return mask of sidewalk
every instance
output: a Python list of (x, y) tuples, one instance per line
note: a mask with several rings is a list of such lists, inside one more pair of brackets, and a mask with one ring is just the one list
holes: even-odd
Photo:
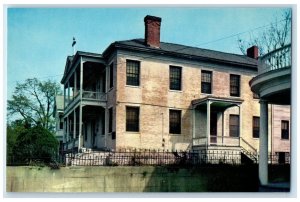
[(259, 187), (259, 192), (289, 192), (290, 190), (290, 183), (288, 182), (282, 182), (278, 183), (269, 183), (268, 185), (262, 186)]

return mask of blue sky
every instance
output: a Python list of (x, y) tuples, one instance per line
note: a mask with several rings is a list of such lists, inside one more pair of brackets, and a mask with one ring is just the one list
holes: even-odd
[[(7, 98), (10, 99), (17, 82), (22, 82), (26, 79), (36, 77), (42, 80), (51, 79), (59, 82), (61, 80), (67, 55), (72, 55), (72, 49), (71, 45), (73, 36), (77, 39), (76, 49), (82, 51), (101, 53), (114, 41), (131, 39), (144, 37), (144, 22), (143, 20), (146, 15), (154, 15), (162, 18), (161, 35), (161, 41), (174, 43), (227, 52), (241, 54), (237, 45), (237, 36), (221, 40), (218, 39), (244, 32), (239, 37), (243, 39), (249, 37), (250, 32), (245, 32), (255, 28), (267, 25), (273, 22), (276, 15), (280, 18), (283, 8), (276, 7), (270, 8), (261, 7), (257, 8), (223, 7), (204, 8), (198, 7), (191, 8), (191, 7), (180, 8), (176, 7), (152, 8), (138, 7), (132, 8), (8, 8), (7, 15)], [(252, 34), (262, 31), (262, 29), (256, 29)]]

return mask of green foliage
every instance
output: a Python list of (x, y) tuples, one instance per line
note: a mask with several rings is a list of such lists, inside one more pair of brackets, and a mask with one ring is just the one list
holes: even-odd
[(49, 131), (54, 131), (54, 124), (55, 122), (53, 116), (53, 112), (55, 97), (55, 95), (61, 93), (60, 86), (58, 83), (50, 81), (51, 80), (45, 81), (41, 81), (35, 78), (31, 79), (27, 79), (24, 83), (17, 83), (14, 93), (11, 100), (8, 100), (8, 108), (7, 106), (8, 114), (8, 118), (13, 115), (17, 114), (22, 116), (23, 120), (30, 122), (34, 125), (40, 124), (45, 128), (51, 130)]
[(17, 141), (17, 139), (20, 133), (24, 132), (26, 129), (26, 125), (23, 120), (16, 120), (9, 124), (7, 126), (7, 161), (9, 162), (13, 161), (12, 157), (14, 154), (14, 153), (13, 149)]
[(15, 157), (16, 160), (20, 162), (29, 162), (33, 159), (39, 159), (45, 162), (50, 162), (52, 158), (56, 157), (58, 150), (58, 146), (59, 144), (53, 134), (46, 129), (39, 125), (23, 130), (18, 136), (15, 144), (13, 150)]

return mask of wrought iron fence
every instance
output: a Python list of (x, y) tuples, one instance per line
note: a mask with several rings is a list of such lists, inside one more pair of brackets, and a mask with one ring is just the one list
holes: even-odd
[(211, 164), (218, 164), (222, 163), (227, 164), (240, 164), (241, 162), (240, 152), (236, 151), (228, 150), (210, 150), (188, 151), (154, 151), (148, 150), (138, 151), (134, 150), (132, 151), (123, 151), (113, 152), (97, 151), (82, 153), (70, 153), (65, 155), (65, 162), (67, 166), (122, 166), (130, 166), (153, 165), (188, 165)]
[[(54, 157), (38, 158), (16, 159), (12, 156), (7, 158), (7, 165), (11, 166), (30, 165), (45, 165), (54, 168), (61, 166), (133, 166), (154, 165), (152, 166), (173, 165), (187, 166), (194, 165), (217, 164), (242, 164), (250, 162), (256, 164), (260, 161), (255, 158), (251, 158), (252, 154), (250, 155), (238, 150), (210, 150), (202, 149), (204, 150), (190, 151), (161, 151), (147, 150), (139, 151), (135, 150), (115, 151), (114, 152), (108, 151), (95, 151), (87, 150), (83, 153), (77, 153), (77, 150), (69, 150), (68, 153), (62, 153), (58, 156)], [(278, 154), (269, 155), (268, 159), (268, 163), (273, 165), (276, 164), (290, 164), (290, 156), (288, 153), (283, 156), (277, 153)], [(245, 160), (245, 156), (242, 157), (242, 154), (248, 156), (248, 160)]]

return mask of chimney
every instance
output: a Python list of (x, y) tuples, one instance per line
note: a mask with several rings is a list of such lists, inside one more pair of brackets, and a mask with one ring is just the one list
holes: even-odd
[(159, 48), (160, 46), (160, 34), (161, 18), (153, 16), (151, 16), (147, 15), (144, 19), (145, 25), (145, 44), (151, 47)]
[(253, 46), (247, 49), (247, 56), (255, 59), (258, 59), (258, 47), (257, 46)]

